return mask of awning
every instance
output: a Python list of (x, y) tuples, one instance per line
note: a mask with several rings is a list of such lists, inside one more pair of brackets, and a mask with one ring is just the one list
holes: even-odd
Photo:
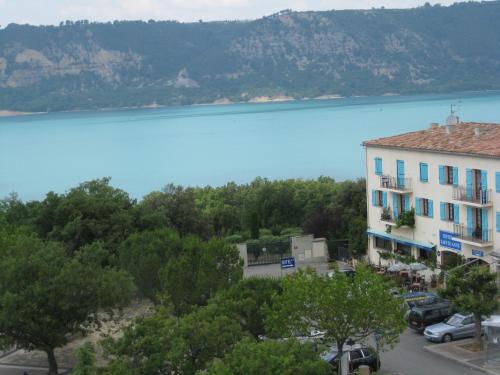
[(387, 240), (396, 241), (396, 242), (410, 246), (413, 246), (425, 250), (430, 251), (434, 250), (435, 244), (425, 242), (409, 239), (405, 237), (399, 236), (389, 233), (383, 231), (379, 231), (371, 229), (368, 229), (367, 232), (369, 236), (373, 236), (383, 238)]

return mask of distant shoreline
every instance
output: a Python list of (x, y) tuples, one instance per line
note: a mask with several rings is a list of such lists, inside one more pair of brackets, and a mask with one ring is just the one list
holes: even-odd
[(482, 94), (493, 94), (497, 93), (500, 94), (500, 90), (472, 90), (470, 91), (458, 91), (442, 93), (426, 93), (414, 94), (386, 93), (379, 95), (373, 95), (365, 96), (361, 95), (349, 96), (343, 96), (336, 94), (331, 94), (323, 95), (312, 98), (307, 97), (301, 98), (296, 98), (289, 96), (280, 95), (274, 96), (258, 96), (242, 101), (233, 101), (225, 97), (217, 99), (211, 102), (203, 103), (196, 103), (184, 105), (162, 105), (155, 103), (139, 106), (111, 107), (84, 109), (74, 109), (50, 112), (29, 112), (12, 110), (0, 109), (0, 118), (26, 116), (53, 113), (69, 113), (111, 111), (117, 110), (140, 109), (156, 109), (174, 107), (207, 106), (243, 104), (253, 104), (280, 103), (298, 101), (311, 101), (334, 100), (353, 98), (380, 97), (395, 97), (427, 95), (453, 95)]
[(45, 112), (25, 112), (9, 110), (0, 110), (0, 117), (8, 117), (21, 116), (25, 116), (38, 114), (47, 113)]

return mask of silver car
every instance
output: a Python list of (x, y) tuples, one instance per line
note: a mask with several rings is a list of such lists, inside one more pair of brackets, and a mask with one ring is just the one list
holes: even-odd
[(444, 322), (429, 326), (424, 331), (424, 335), (429, 341), (438, 342), (449, 342), (453, 340), (469, 337), (473, 337), (475, 333), (475, 323), (474, 316), (471, 314), (458, 313), (453, 315), (446, 320)]

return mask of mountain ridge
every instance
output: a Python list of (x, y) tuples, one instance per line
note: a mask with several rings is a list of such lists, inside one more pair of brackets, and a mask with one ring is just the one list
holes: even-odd
[(181, 23), (173, 21), (118, 21), (106, 23), (67, 22), (57, 26), (35, 26), (11, 24), (0, 30), (0, 109), (18, 111), (50, 111), (167, 105), (238, 102), (287, 98), (292, 99), (344, 96), (398, 94), (500, 89), (500, 5), (500, 1), (459, 3), (447, 7), (429, 5), (411, 9), (387, 9), (298, 12), (289, 11), (251, 21)]

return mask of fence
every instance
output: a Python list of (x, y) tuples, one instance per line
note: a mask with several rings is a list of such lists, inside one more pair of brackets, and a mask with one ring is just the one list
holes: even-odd
[(256, 265), (275, 264), (280, 263), (281, 258), (291, 256), (291, 251), (290, 240), (277, 240), (268, 242), (262, 241), (254, 241), (256, 242), (249, 241), (247, 245), (248, 266)]
[(329, 256), (330, 260), (334, 260), (345, 261), (353, 257), (348, 249), (348, 239), (341, 239), (339, 240), (328, 240), (328, 248)]

